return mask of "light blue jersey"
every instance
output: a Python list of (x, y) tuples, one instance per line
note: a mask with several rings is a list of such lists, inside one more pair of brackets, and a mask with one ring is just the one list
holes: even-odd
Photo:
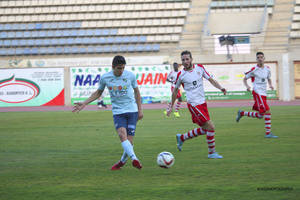
[(102, 75), (99, 82), (99, 87), (98, 89), (103, 91), (106, 87), (107, 87), (110, 94), (112, 106), (112, 111), (113, 115), (126, 113), (131, 112), (136, 112), (138, 111), (136, 102), (135, 100), (133, 88), (137, 88), (137, 83), (135, 75), (131, 72), (124, 70), (121, 76), (118, 77), (113, 74), (113, 71), (111, 71)]

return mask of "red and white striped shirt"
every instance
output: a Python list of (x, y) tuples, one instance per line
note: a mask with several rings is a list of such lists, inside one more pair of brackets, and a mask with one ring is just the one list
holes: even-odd
[(205, 103), (205, 94), (203, 84), (203, 77), (207, 79), (211, 78), (211, 76), (207, 72), (203, 66), (203, 65), (198, 64), (194, 64), (192, 70), (188, 71), (184, 69), (179, 72), (176, 79), (175, 88), (179, 88), (181, 84), (182, 85), (186, 93), (187, 101), (189, 103), (193, 106), (194, 106)]
[(256, 66), (249, 71), (245, 73), (245, 77), (248, 79), (249, 78), (251, 78), (253, 85), (253, 89), (256, 93), (260, 95), (267, 96), (267, 82), (271, 77), (271, 72), (269, 67), (267, 66), (262, 67)]

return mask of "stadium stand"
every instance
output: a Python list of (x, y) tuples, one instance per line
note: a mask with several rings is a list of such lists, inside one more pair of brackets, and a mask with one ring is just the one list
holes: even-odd
[(54, 54), (68, 54), (81, 53), (88, 54), (92, 53), (123, 52), (159, 52), (161, 47), (165, 45), (168, 49), (178, 44), (185, 20), (190, 4), (189, 0), (172, 1), (128, 0), (92, 0), (86, 1), (80, 0), (64, 1), (17, 0), (13, 1), (0, 1), (0, 11), (2, 14), (0, 18), (0, 56), (25, 55)]
[(296, 0), (292, 21), (292, 23), (290, 35), (291, 38), (300, 38), (300, 0)]

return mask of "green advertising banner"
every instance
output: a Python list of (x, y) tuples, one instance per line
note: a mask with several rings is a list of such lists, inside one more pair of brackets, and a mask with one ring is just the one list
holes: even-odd
[(31, 69), (0, 69), (0, 107), (27, 106), (45, 106), (60, 105), (64, 105), (64, 70), (60, 68), (33, 68)]

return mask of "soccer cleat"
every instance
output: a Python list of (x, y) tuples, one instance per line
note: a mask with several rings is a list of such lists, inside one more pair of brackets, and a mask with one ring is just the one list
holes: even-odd
[(181, 139), (181, 134), (177, 134), (176, 137), (177, 143), (177, 147), (180, 152), (182, 149), (183, 141)]
[(213, 153), (208, 155), (208, 158), (215, 159), (220, 159), (224, 157), (220, 155), (216, 152)]
[(166, 110), (162, 113), (165, 113), (163, 114), (167, 116), (167, 111)]
[(265, 135), (265, 138), (277, 138), (279, 137), (274, 135), (271, 133), (267, 135)]
[(126, 164), (121, 161), (119, 161), (113, 165), (111, 169), (112, 170), (120, 170), (122, 166), (123, 166)]
[(174, 112), (174, 116), (178, 118), (180, 117), (180, 116), (179, 112)]
[(138, 169), (141, 169), (142, 167), (142, 166), (139, 160), (133, 160), (132, 162), (132, 166)]
[(238, 109), (236, 120), (236, 122), (240, 122), (239, 121), (242, 117), (241, 112), (243, 111), (239, 110)]

